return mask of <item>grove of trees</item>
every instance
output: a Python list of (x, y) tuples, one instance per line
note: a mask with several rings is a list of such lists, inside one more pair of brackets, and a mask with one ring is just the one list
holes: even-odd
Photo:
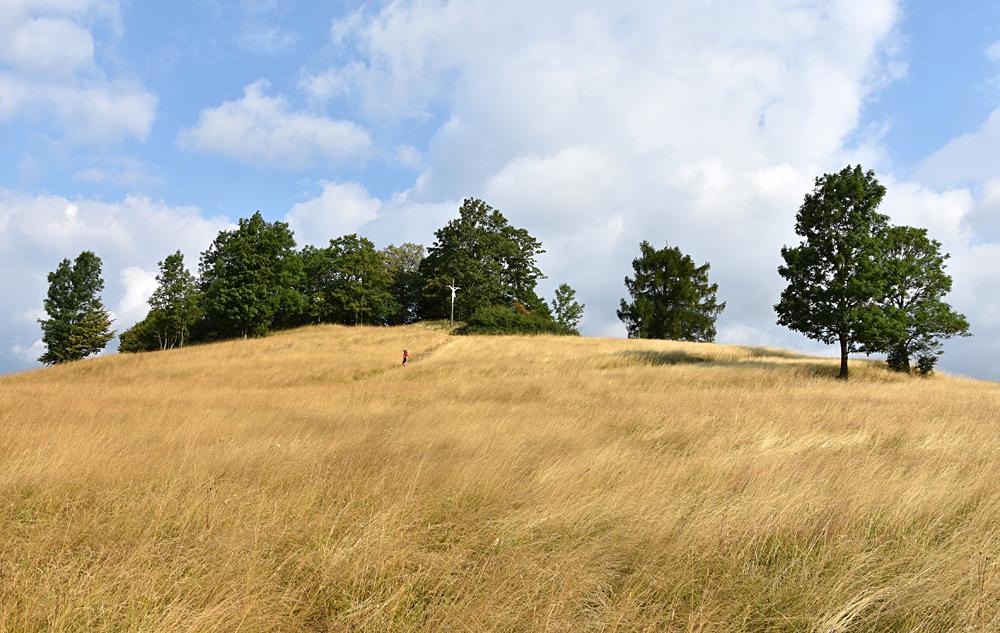
[[(179, 250), (161, 260), (147, 316), (120, 335), (121, 352), (160, 350), (223, 338), (263, 336), (273, 329), (313, 323), (396, 325), (449, 317), (452, 285), (459, 288), (454, 307), (456, 318), (465, 324), (458, 333), (533, 333), (578, 334), (584, 308), (568, 283), (557, 287), (551, 305), (538, 295), (540, 241), (482, 200), (469, 198), (460, 205), (457, 217), (435, 232), (432, 246), (408, 243), (378, 249), (370, 239), (355, 234), (333, 237), (325, 247), (298, 247), (287, 223), (266, 221), (259, 212), (240, 220), (235, 230), (221, 231), (200, 258), (197, 277), (189, 271)], [(819, 177), (796, 213), (795, 231), (801, 238), (799, 245), (782, 247), (779, 273), (787, 283), (775, 308), (779, 324), (840, 349), (840, 377), (847, 379), (850, 353), (885, 354), (891, 369), (931, 373), (939, 357), (944, 338), (969, 335), (969, 322), (944, 301), (953, 284), (944, 267), (948, 257), (924, 229), (893, 225), (878, 209), (887, 191), (874, 174), (858, 165)], [(629, 298), (621, 299), (617, 313), (631, 337), (711, 342), (716, 338), (716, 320), (726, 307), (709, 277), (710, 264), (698, 264), (677, 247), (656, 248), (643, 240), (625, 283)], [(102, 302), (101, 260), (87, 250), (73, 261), (65, 260), (48, 276), (47, 319), (40, 320), (46, 351), (39, 360), (48, 364), (80, 359), (100, 351), (114, 337), (110, 317)]]
[(796, 216), (795, 231), (802, 239), (798, 246), (782, 248), (783, 263), (778, 272), (788, 282), (775, 308), (779, 323), (826, 344), (838, 343), (841, 356), (839, 378), (849, 378), (848, 355), (853, 352), (886, 353), (891, 368), (910, 372), (910, 359), (915, 356), (921, 373), (930, 373), (940, 355), (940, 340), (957, 335), (968, 335), (968, 321), (942, 300), (951, 287), (951, 279), (943, 270), (947, 256), (940, 253), (940, 243), (928, 238), (924, 229), (890, 225), (889, 218), (877, 211), (886, 191), (872, 171), (865, 171), (858, 165), (816, 178), (815, 189), (807, 195)]

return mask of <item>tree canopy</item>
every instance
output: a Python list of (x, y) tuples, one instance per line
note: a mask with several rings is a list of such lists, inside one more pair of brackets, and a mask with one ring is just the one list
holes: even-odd
[(321, 249), (306, 246), (302, 256), (305, 276), (304, 291), (308, 313), (312, 322), (330, 322), (346, 324), (383, 324), (399, 310), (392, 292), (393, 277), (386, 263), (384, 255), (366, 238), (351, 234), (331, 240), (329, 246)]
[(455, 314), (457, 319), (467, 319), (479, 308), (494, 306), (511, 307), (517, 303), (537, 311), (544, 303), (535, 291), (537, 281), (543, 277), (535, 261), (543, 251), (541, 243), (524, 229), (512, 227), (502, 213), (481, 200), (470, 198), (464, 201), (459, 210), (459, 216), (434, 233), (437, 238), (418, 268), (424, 283), (421, 305), (423, 318), (448, 318), (450, 292), (446, 286), (453, 284), (462, 288), (456, 297)]
[(691, 341), (714, 341), (716, 333), (715, 322), (725, 307), (725, 302), (717, 302), (717, 285), (709, 281), (710, 264), (696, 265), (690, 256), (682, 253), (679, 248), (666, 246), (658, 250), (644, 240), (640, 245), (640, 256), (632, 261), (634, 276), (624, 278), (631, 301), (622, 298), (617, 315), (625, 323), (629, 338), (652, 338)]
[(289, 321), (302, 311), (303, 303), (299, 288), (302, 283), (302, 260), (295, 251), (295, 240), (287, 224), (279, 221), (267, 223), (258, 210), (250, 219), (240, 219), (237, 230), (221, 232), (201, 258), (200, 267), (200, 281), (206, 315), (220, 335), (258, 336), (266, 334), (277, 320)]
[(102, 263), (99, 257), (91, 251), (84, 251), (72, 262), (65, 258), (54, 272), (48, 274), (49, 289), (43, 305), (49, 318), (39, 320), (43, 335), (42, 339), (46, 349), (39, 361), (46, 364), (56, 364), (81, 359), (101, 351), (114, 336), (111, 319), (101, 300), (104, 283), (101, 272)]
[(826, 344), (839, 342), (841, 355), (840, 378), (848, 378), (848, 353), (875, 351), (880, 329), (884, 327), (883, 317), (874, 302), (882, 295), (884, 271), (880, 264), (882, 249), (881, 237), (888, 225), (888, 218), (877, 210), (886, 192), (872, 171), (865, 171), (858, 165), (816, 178), (814, 190), (807, 195), (796, 216), (795, 232), (803, 238), (798, 246), (781, 248), (784, 263), (777, 271), (788, 283), (775, 307), (779, 323)]
[(576, 291), (566, 283), (562, 283), (555, 291), (552, 306), (552, 311), (554, 320), (569, 331), (578, 333), (579, 323), (583, 317), (585, 305), (576, 302)]
[(969, 324), (964, 316), (953, 311), (950, 305), (942, 300), (952, 288), (952, 279), (945, 271), (945, 263), (949, 256), (941, 253), (941, 242), (928, 238), (926, 230), (907, 226), (891, 226), (883, 233), (881, 265), (884, 269), (882, 299), (879, 304), (884, 313), (885, 328), (880, 332), (881, 339), (874, 344), (887, 353), (889, 366), (899, 371), (911, 372), (911, 359), (916, 358), (921, 372), (926, 373), (932, 369), (941, 353), (941, 340), (955, 336), (969, 336)]

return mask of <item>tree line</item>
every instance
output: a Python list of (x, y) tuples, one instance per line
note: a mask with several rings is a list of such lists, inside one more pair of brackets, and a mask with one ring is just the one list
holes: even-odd
[[(220, 233), (200, 257), (197, 277), (187, 269), (179, 250), (161, 261), (147, 316), (120, 335), (119, 351), (133, 352), (170, 349), (194, 342), (266, 335), (272, 329), (319, 323), (397, 325), (451, 317), (452, 287), (458, 287), (453, 314), (464, 323), (460, 334), (577, 333), (584, 309), (567, 283), (559, 286), (550, 305), (537, 292), (538, 281), (544, 278), (536, 262), (543, 245), (525, 229), (512, 226), (500, 211), (472, 197), (462, 203), (457, 217), (435, 232), (435, 242), (428, 248), (410, 242), (378, 249), (371, 240), (353, 233), (332, 239), (327, 246), (298, 248), (286, 222), (267, 222), (259, 212)], [(779, 324), (828, 344), (839, 343), (841, 358), (840, 377), (847, 379), (849, 353), (884, 354), (892, 370), (930, 374), (941, 354), (942, 339), (969, 335), (968, 321), (943, 300), (953, 284), (944, 267), (948, 256), (923, 228), (893, 225), (878, 210), (886, 191), (873, 174), (857, 165), (819, 177), (797, 212), (795, 230), (801, 238), (799, 245), (782, 247), (779, 274), (788, 283), (775, 307)], [(716, 338), (715, 322), (727, 305), (717, 299), (718, 285), (709, 281), (710, 264), (699, 264), (677, 247), (656, 248), (644, 240), (624, 284), (629, 297), (621, 299), (617, 313), (630, 338), (653, 338), (711, 342)], [(64, 260), (50, 276), (45, 308), (50, 318), (41, 321), (46, 352), (39, 360), (49, 364), (85, 357), (102, 349), (113, 336), (110, 317), (101, 303), (100, 258), (86, 251), (74, 261)]]
[[(871, 172), (858, 165), (816, 178), (814, 190), (807, 194), (796, 216), (795, 232), (802, 238), (799, 245), (782, 247), (783, 264), (777, 271), (787, 283), (775, 308), (778, 323), (823, 343), (840, 345), (840, 379), (849, 377), (848, 357), (850, 353), (885, 354), (890, 369), (910, 373), (914, 363), (921, 374), (930, 374), (942, 354), (942, 341), (953, 336), (970, 336), (968, 320), (943, 300), (952, 288), (952, 279), (944, 270), (949, 255), (941, 252), (941, 243), (929, 237), (925, 228), (892, 225), (886, 215), (877, 212), (887, 190)], [(708, 281), (709, 264), (698, 266), (677, 248), (656, 249), (644, 241), (640, 246), (640, 257), (633, 261), (634, 276), (624, 280), (632, 301), (622, 300), (618, 315), (626, 325), (629, 337), (713, 341), (716, 333), (714, 323), (726, 304), (716, 301), (717, 285)]]
[[(550, 305), (537, 292), (537, 282), (544, 277), (536, 264), (542, 244), (524, 229), (512, 226), (504, 215), (481, 200), (469, 198), (460, 207), (459, 216), (435, 232), (435, 242), (428, 248), (411, 242), (378, 249), (372, 241), (356, 234), (333, 238), (327, 246), (297, 248), (293, 233), (286, 222), (267, 222), (259, 212), (240, 220), (236, 229), (221, 231), (200, 257), (197, 276), (188, 269), (180, 250), (160, 260), (147, 316), (119, 335), (119, 352), (164, 350), (207, 341), (263, 336), (276, 329), (321, 323), (360, 325), (398, 325), (450, 317), (450, 286), (460, 286), (453, 310), (467, 333), (536, 333), (577, 334), (584, 307), (568, 284), (560, 284)], [(75, 264), (66, 259), (49, 277), (48, 318), (41, 321), (46, 352), (39, 360), (47, 364), (79, 359), (100, 351), (114, 335), (110, 317), (99, 296), (104, 286), (99, 257), (88, 251), (81, 254)]]

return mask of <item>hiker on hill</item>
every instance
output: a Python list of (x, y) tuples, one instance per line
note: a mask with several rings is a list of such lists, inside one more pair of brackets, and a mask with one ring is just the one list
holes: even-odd
[(407, 366), (409, 356), (408, 352), (405, 348), (403, 351), (402, 364), (404, 368)]

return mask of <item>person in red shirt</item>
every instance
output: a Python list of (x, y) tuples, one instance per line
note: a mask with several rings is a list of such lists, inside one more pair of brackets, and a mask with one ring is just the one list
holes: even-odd
[(407, 366), (409, 356), (408, 352), (405, 348), (403, 351), (402, 366), (405, 367)]

